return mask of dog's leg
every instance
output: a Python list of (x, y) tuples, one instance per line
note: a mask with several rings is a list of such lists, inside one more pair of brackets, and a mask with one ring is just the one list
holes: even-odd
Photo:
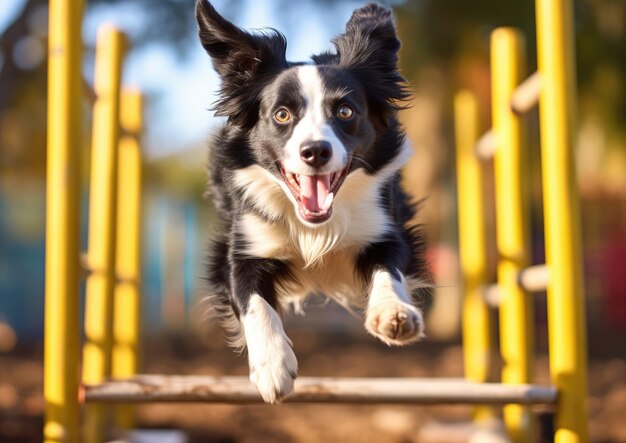
[(275, 308), (276, 304), (272, 276), (263, 270), (263, 260), (249, 260), (248, 263), (241, 263), (236, 264), (232, 282), (234, 301), (239, 311), (239, 315), (247, 346), (250, 375), (250, 379), (257, 387), (265, 402), (270, 403), (277, 403), (293, 391), (294, 381), (297, 375), (298, 364), (293, 350), (291, 341), (285, 333), (282, 322)]
[(412, 302), (408, 286), (404, 275), (398, 270), (404, 268), (406, 256), (402, 243), (391, 241), (371, 246), (360, 259), (361, 265), (366, 264), (369, 271), (369, 284), (365, 323), (366, 330), (388, 345), (403, 345), (417, 341), (424, 336), (424, 324), (422, 312)]
[(280, 318), (277, 312), (259, 294), (252, 294), (249, 300), (247, 312), (242, 316), (242, 324), (247, 344), (250, 375), (250, 379), (256, 386), (266, 403), (277, 403), (293, 391), (294, 380), (297, 375), (298, 364), (292, 348), (292, 344), (285, 332)]

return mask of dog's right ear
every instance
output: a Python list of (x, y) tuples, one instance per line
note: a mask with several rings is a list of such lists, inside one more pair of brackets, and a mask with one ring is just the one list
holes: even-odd
[(221, 16), (207, 0), (196, 0), (196, 17), (199, 27), (199, 38), (204, 48), (213, 60), (214, 67), (224, 79), (234, 74), (249, 77), (258, 72), (271, 67), (286, 67), (287, 63), (285, 58), (286, 46), (286, 41), (283, 35), (274, 30), (256, 35), (247, 32), (239, 28)]
[(249, 124), (254, 118), (255, 112), (258, 108), (258, 94), (254, 93), (254, 88), (258, 88), (266, 80), (280, 71), (288, 67), (285, 54), (287, 45), (285, 37), (277, 31), (272, 29), (256, 34), (249, 33), (239, 28), (221, 16), (207, 0), (196, 0), (196, 17), (199, 27), (199, 38), (205, 50), (211, 57), (215, 68), (222, 79), (220, 97), (215, 106), (216, 115), (229, 117), (229, 121), (235, 124)]

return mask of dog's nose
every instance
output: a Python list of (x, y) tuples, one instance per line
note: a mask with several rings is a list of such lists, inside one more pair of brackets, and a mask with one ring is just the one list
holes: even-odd
[(306, 142), (301, 145), (300, 152), (301, 159), (310, 166), (318, 168), (327, 164), (330, 160), (332, 156), (332, 147), (330, 143), (326, 141), (321, 140), (319, 141), (312, 141)]

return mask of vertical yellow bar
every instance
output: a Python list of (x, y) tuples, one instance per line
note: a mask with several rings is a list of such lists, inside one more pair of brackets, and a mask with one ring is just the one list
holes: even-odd
[[(489, 382), (493, 344), (492, 320), (490, 310), (485, 302), (483, 293), (487, 280), (487, 262), (481, 162), (475, 153), (475, 144), (479, 137), (479, 113), (477, 99), (470, 91), (461, 91), (455, 96), (454, 109), (456, 153), (458, 216), (460, 260), (463, 278), (464, 292), (462, 316), (462, 329), (465, 375), (468, 380), (479, 382)], [(474, 411), (474, 421), (482, 421), (492, 418), (494, 413), (491, 407), (478, 405)]]
[[(139, 91), (127, 89), (122, 93), (121, 122), (123, 135), (120, 141), (119, 150), (116, 267), (117, 281), (115, 288), (113, 315), (113, 346), (112, 377), (117, 378), (127, 378), (137, 373), (139, 363), (141, 287), (141, 234), (140, 229), (141, 215), (141, 154), (140, 139), (142, 128), (142, 97)], [(133, 426), (133, 408), (129, 406), (118, 406), (116, 415), (117, 427), (127, 429)]]
[[(524, 66), (524, 39), (519, 31), (509, 28), (498, 28), (491, 34), (492, 124), (497, 146), (494, 161), (495, 173), (496, 221), (496, 238), (499, 257), (497, 269), (500, 298), (500, 344), (503, 361), (502, 382), (507, 383), (531, 383), (532, 352), (533, 348), (532, 298), (518, 285), (518, 273), (529, 264), (529, 208), (524, 180), (526, 172), (526, 155), (524, 143), (523, 125), (520, 118), (511, 109), (510, 103), (513, 92), (523, 79)], [(517, 405), (506, 405), (504, 409), (505, 424), (511, 438), (517, 443), (525, 443), (535, 440), (533, 421), (528, 407)]]
[(79, 173), (81, 142), (81, 79), (82, 26), (83, 0), (50, 0), (49, 30), (48, 101), (46, 235), (45, 335), (44, 368), (44, 394), (46, 404), (44, 434), (45, 443), (77, 443), (79, 439), (78, 373), (80, 349), (79, 344), (78, 309), (79, 285)]
[[(94, 108), (90, 196), (88, 252), (88, 266), (90, 270), (86, 288), (85, 325), (86, 342), (84, 348), (83, 382), (87, 384), (101, 383), (111, 373), (112, 317), (113, 294), (115, 274), (114, 270), (116, 223), (117, 156), (118, 150), (121, 71), (124, 46), (123, 34), (108, 24), (99, 29), (96, 53), (95, 82), (95, 90), (97, 98)], [(102, 441), (103, 422), (101, 406), (88, 407), (86, 428), (87, 434), (86, 439), (90, 442)]]
[(550, 369), (553, 382), (559, 390), (559, 401), (556, 418), (555, 443), (583, 443), (588, 441), (586, 328), (581, 257), (581, 243), (579, 205), (574, 165), (575, 125), (576, 104), (575, 95), (575, 57), (573, 43), (573, 13), (571, 0), (536, 0), (538, 44), (538, 64), (542, 82), (540, 101), (540, 113), (543, 183), (544, 220), (546, 235), (546, 254), (550, 275), (548, 290), (548, 306)]

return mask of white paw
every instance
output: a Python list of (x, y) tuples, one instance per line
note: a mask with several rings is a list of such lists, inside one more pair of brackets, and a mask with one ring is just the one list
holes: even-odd
[(297, 376), (298, 364), (294, 353), (286, 338), (281, 337), (277, 342), (268, 347), (267, 352), (255, 355), (249, 354), (250, 379), (255, 385), (266, 403), (274, 404), (279, 403), (287, 396), (293, 392), (294, 386), (294, 381)]
[(365, 324), (367, 331), (389, 345), (405, 345), (416, 341), (424, 336), (424, 325), (422, 313), (419, 309), (407, 303), (400, 301), (390, 301), (381, 304), (368, 307)]
[(246, 340), (251, 381), (256, 386), (266, 403), (272, 404), (281, 402), (283, 398), (293, 392), (294, 380), (297, 375), (298, 364), (291, 343), (284, 330), (278, 313), (258, 294), (253, 294), (250, 298), (247, 311), (242, 318), (242, 323)]

